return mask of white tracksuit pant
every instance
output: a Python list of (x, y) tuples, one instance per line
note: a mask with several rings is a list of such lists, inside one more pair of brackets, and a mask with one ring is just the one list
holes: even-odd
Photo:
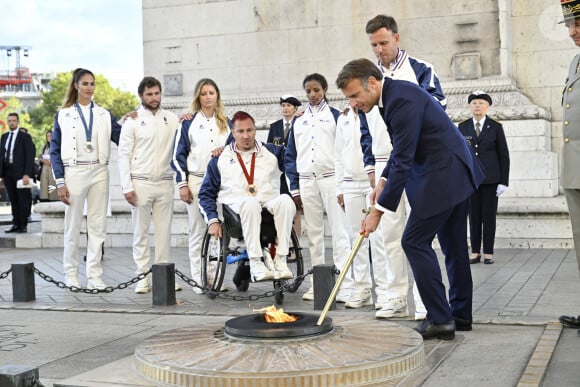
[[(344, 212), (337, 202), (335, 176), (320, 178), (300, 178), (300, 194), (304, 211), (304, 221), (309, 241), (309, 247), (311, 263), (312, 266), (320, 265), (325, 263), (324, 228), (324, 212), (326, 212), (331, 230), (333, 250), (333, 263), (340, 270), (344, 266), (349, 254), (349, 237), (346, 225), (346, 216)], [(353, 280), (351, 276), (346, 276), (340, 289), (352, 289), (353, 285)]]
[[(365, 216), (364, 210), (368, 208), (368, 196), (372, 190), (367, 179), (364, 181), (345, 181), (342, 183), (343, 197), (345, 208), (346, 219), (349, 235), (350, 247), (352, 248), (360, 232), (362, 222)], [(351, 273), (354, 283), (354, 288), (358, 290), (372, 289), (372, 282), (370, 273), (369, 246), (369, 241), (364, 241), (353, 261), (351, 268)]]
[(250, 196), (243, 197), (237, 202), (229, 206), (240, 216), (243, 235), (249, 258), (255, 258), (262, 257), (263, 253), (260, 242), (260, 234), (261, 216), (262, 208), (266, 208), (274, 217), (274, 224), (277, 234), (277, 238), (276, 255), (285, 257), (289, 254), (290, 240), (293, 219), (296, 212), (296, 207), (291, 197), (287, 195), (280, 195), (273, 198), (261, 205), (257, 198)]
[(201, 279), (201, 248), (205, 232), (207, 227), (204, 219), (199, 209), (199, 202), (198, 195), (201, 184), (203, 180), (203, 177), (188, 175), (188, 186), (193, 198), (193, 200), (191, 204), (186, 205), (188, 216), (189, 250), (189, 257), (191, 273), (192, 277), (196, 282), (200, 283)]
[[(401, 245), (401, 239), (405, 228), (407, 216), (410, 210), (404, 191), (396, 212), (387, 211), (382, 215), (381, 220), (375, 233), (371, 234), (373, 271), (376, 285), (375, 293), (388, 299), (393, 298), (402, 298), (406, 301), (409, 289), (408, 262), (406, 256)], [(416, 309), (422, 311), (426, 310), (417, 289), (416, 284), (413, 287), (413, 293)], [(375, 165), (376, 175), (376, 181), (380, 181), (380, 176), (386, 165), (386, 161), (377, 161)]]
[(109, 173), (107, 165), (95, 164), (89, 165), (80, 165), (65, 167), (65, 183), (69, 191), (69, 198), (70, 204), (65, 208), (63, 266), (65, 275), (75, 277), (77, 276), (79, 264), (79, 239), (85, 201), (87, 202), (87, 231), (88, 237), (86, 263), (86, 278), (101, 277), (103, 272), (101, 263), (102, 259), (102, 247), (106, 234), (107, 211), (109, 191)]
[(150, 258), (149, 231), (152, 216), (153, 216), (154, 228), (155, 254), (153, 263), (164, 263), (169, 262), (170, 253), (171, 231), (173, 208), (174, 185), (172, 180), (148, 181), (133, 179), (132, 181), (137, 197), (137, 206), (132, 208), (132, 218), (134, 230), (133, 235), (133, 257), (137, 266), (137, 273), (141, 273), (150, 269)]

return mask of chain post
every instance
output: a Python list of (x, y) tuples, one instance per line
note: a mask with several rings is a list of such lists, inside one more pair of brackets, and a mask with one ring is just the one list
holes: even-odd
[(35, 301), (35, 291), (34, 268), (34, 263), (27, 263), (25, 264), (12, 264), (12, 280), (13, 302), (26, 302)]

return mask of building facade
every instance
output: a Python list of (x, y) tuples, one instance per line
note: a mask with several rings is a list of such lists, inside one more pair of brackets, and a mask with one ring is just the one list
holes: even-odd
[[(511, 159), (510, 187), (500, 200), (496, 247), (570, 247), (572, 242), (569, 218), (565, 201), (559, 190), (558, 161), (562, 142), (561, 97), (568, 66), (577, 51), (561, 21), (560, 1), (554, 0), (517, 1), (513, 0), (450, 1), (388, 0), (167, 0), (163, 2), (143, 0), (144, 73), (162, 80), (164, 88), (163, 104), (178, 113), (187, 107), (192, 98), (195, 84), (200, 77), (213, 78), (220, 87), (228, 116), (240, 108), (249, 111), (257, 120), (258, 127), (264, 129), (280, 115), (278, 96), (291, 93), (306, 101), (301, 83), (305, 75), (315, 72), (325, 75), (329, 83), (329, 99), (332, 106), (343, 107), (345, 100), (334, 84), (337, 73), (348, 60), (362, 57), (374, 59), (365, 30), (365, 22), (380, 13), (396, 17), (401, 35), (401, 48), (406, 49), (410, 55), (432, 63), (437, 72), (448, 100), (447, 113), (457, 123), (470, 116), (466, 97), (475, 89), (483, 89), (494, 98), (489, 114), (503, 123), (508, 141)], [(174, 245), (186, 240), (179, 225)], [(119, 190), (112, 189), (113, 199)], [(114, 234), (110, 243), (115, 246)], [(265, 129), (259, 136), (265, 138)]]

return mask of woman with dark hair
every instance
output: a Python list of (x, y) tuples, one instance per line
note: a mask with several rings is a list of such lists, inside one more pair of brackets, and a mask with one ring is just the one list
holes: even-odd
[[(229, 121), (225, 114), (220, 92), (217, 85), (212, 79), (202, 78), (196, 84), (194, 96), (188, 111), (177, 132), (173, 157), (171, 164), (176, 173), (176, 181), (179, 188), (180, 197), (187, 205), (189, 220), (189, 251), (191, 275), (194, 280), (200, 283), (201, 277), (201, 246), (206, 227), (205, 222), (199, 211), (198, 202), (198, 193), (209, 161), (214, 153), (222, 150), (230, 135), (230, 126)], [(194, 292), (201, 292), (201, 288), (193, 287)]]
[(95, 89), (95, 75), (87, 69), (77, 68), (72, 74), (63, 105), (56, 114), (51, 142), (50, 157), (59, 199), (65, 204), (63, 265), (66, 285), (80, 288), (78, 277), (79, 255), (79, 239), (84, 206), (86, 200), (87, 228), (88, 240), (87, 244), (86, 267), (87, 289), (104, 289), (108, 286), (102, 281), (102, 247), (105, 241), (109, 190), (109, 179), (108, 164), (110, 156), (110, 141), (118, 144), (121, 127), (109, 111), (99, 106), (92, 100)]
[(46, 142), (42, 149), (39, 157), (40, 163), (40, 170), (38, 175), (40, 183), (40, 202), (53, 201), (58, 201), (58, 193), (56, 189), (56, 184), (53, 175), (50, 158), (50, 145), (52, 137), (52, 130), (48, 130), (45, 135)]
[[(326, 212), (331, 230), (333, 250), (333, 263), (341, 269), (349, 251), (349, 238), (346, 227), (345, 213), (339, 205), (336, 193), (335, 170), (335, 155), (334, 150), (337, 118), (341, 114), (338, 110), (328, 105), (326, 95), (328, 84), (324, 76), (314, 73), (305, 77), (302, 84), (309, 102), (303, 114), (295, 119), (289, 135), (285, 156), (285, 172), (290, 184), (289, 188), (298, 210), (303, 210), (305, 225), (309, 240), (309, 247), (312, 267), (324, 263), (324, 213)], [(353, 281), (351, 276), (346, 276), (342, 286), (336, 298), (337, 302), (345, 302), (349, 300)], [(302, 298), (306, 300), (314, 300), (313, 288), (311, 286)]]

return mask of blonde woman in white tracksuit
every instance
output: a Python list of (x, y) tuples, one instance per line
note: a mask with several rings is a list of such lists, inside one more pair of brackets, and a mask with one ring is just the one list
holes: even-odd
[[(181, 200), (186, 202), (189, 220), (189, 254), (192, 279), (201, 284), (201, 246), (206, 227), (205, 221), (199, 210), (198, 195), (201, 184), (209, 162), (212, 157), (212, 153), (222, 149), (231, 135), (229, 121), (224, 112), (224, 108), (218, 86), (213, 80), (206, 78), (201, 78), (196, 85), (193, 100), (190, 105), (189, 113), (181, 123), (176, 136), (171, 166), (176, 172), (176, 182), (178, 186)], [(194, 287), (193, 292), (201, 293), (201, 288)]]

